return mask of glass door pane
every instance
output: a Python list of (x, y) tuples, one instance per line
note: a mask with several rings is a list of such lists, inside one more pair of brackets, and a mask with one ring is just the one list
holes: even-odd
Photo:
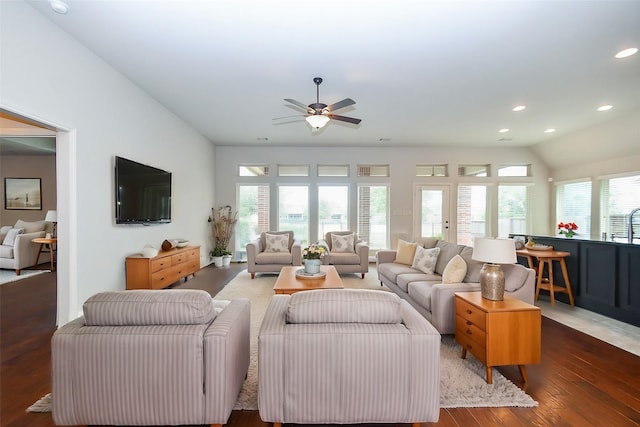
[(326, 232), (333, 231), (342, 231), (349, 230), (348, 212), (349, 196), (348, 186), (318, 186), (318, 239), (324, 238)]
[(303, 247), (308, 245), (309, 241), (309, 191), (308, 186), (278, 186), (278, 231), (293, 231), (295, 239), (300, 241)]
[(416, 217), (418, 221), (416, 229), (419, 230), (419, 237), (434, 237), (438, 239), (448, 241), (449, 235), (449, 188), (442, 186), (422, 186), (418, 188), (417, 196), (418, 210)]

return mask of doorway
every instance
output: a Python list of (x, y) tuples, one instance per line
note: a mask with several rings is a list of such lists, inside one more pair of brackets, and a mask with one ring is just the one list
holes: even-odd
[(450, 190), (449, 186), (428, 185), (418, 185), (415, 192), (414, 227), (415, 235), (423, 238), (432, 237), (441, 240), (449, 241), (450, 227)]

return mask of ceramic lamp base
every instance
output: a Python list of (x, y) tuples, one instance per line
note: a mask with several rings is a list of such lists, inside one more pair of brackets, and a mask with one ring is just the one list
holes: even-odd
[(491, 300), (500, 301), (504, 298), (505, 281), (504, 274), (499, 264), (492, 264), (486, 263), (481, 270), (480, 275), (481, 294), (483, 298)]

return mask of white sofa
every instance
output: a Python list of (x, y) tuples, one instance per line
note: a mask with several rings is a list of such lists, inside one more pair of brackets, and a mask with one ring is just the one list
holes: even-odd
[(258, 406), (261, 419), (278, 426), (284, 423), (305, 424), (412, 423), (438, 422), (440, 407), (440, 333), (406, 302), (389, 292), (358, 289), (341, 289), (299, 292), (292, 295), (276, 295), (272, 297), (260, 329), (258, 344)]
[[(440, 247), (434, 274), (427, 274), (408, 265), (396, 261), (397, 250), (381, 250), (377, 252), (377, 268), (379, 281), (407, 301), (431, 323), (442, 334), (451, 334), (455, 332), (455, 318), (454, 293), (466, 291), (480, 291), (479, 276), (483, 263), (472, 259), (473, 248), (431, 238), (417, 240), (418, 245), (427, 248)], [(505, 276), (505, 293), (530, 304), (534, 304), (535, 284), (535, 271), (518, 264), (501, 266)], [(443, 284), (442, 275), (448, 263), (455, 255), (460, 255), (465, 261), (467, 269), (464, 279), (458, 283)]]
[[(0, 268), (15, 270), (18, 276), (21, 270), (35, 265), (37, 261), (41, 263), (50, 261), (50, 254), (45, 252), (42, 253), (39, 260), (37, 260), (39, 250), (41, 245), (37, 243), (33, 243), (31, 239), (45, 237), (45, 229), (47, 225), (44, 220), (31, 222), (19, 220), (12, 226), (3, 226), (0, 235)], [(2, 244), (5, 240), (6, 235), (10, 229), (22, 229), (22, 233), (17, 235), (12, 245), (8, 244)]]

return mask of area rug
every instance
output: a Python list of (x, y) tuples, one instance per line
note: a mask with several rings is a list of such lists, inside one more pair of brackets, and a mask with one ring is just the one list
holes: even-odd
[[(441, 394), (440, 403), (442, 408), (471, 407), (537, 407), (538, 403), (494, 368), (493, 374), (493, 384), (487, 384), (485, 380), (485, 366), (468, 352), (467, 359), (460, 359), (461, 348), (450, 334), (442, 337), (441, 354)], [(251, 302), (251, 347), (249, 371), (233, 410), (257, 410), (258, 370), (257, 339), (260, 326), (273, 292), (273, 288), (277, 276), (273, 274), (257, 274), (254, 280), (246, 270), (238, 274), (214, 299), (228, 300), (236, 298), (248, 298)], [(374, 269), (366, 275), (365, 279), (361, 279), (359, 275), (343, 275), (342, 278), (345, 288), (388, 290), (385, 286), (381, 286)], [(51, 399), (49, 393), (27, 410), (31, 412), (45, 412), (50, 411)]]
[(43, 273), (47, 273), (51, 270), (21, 270), (20, 275), (16, 275), (15, 270), (6, 270), (2, 269), (0, 272), (0, 285), (13, 282), (38, 275)]

